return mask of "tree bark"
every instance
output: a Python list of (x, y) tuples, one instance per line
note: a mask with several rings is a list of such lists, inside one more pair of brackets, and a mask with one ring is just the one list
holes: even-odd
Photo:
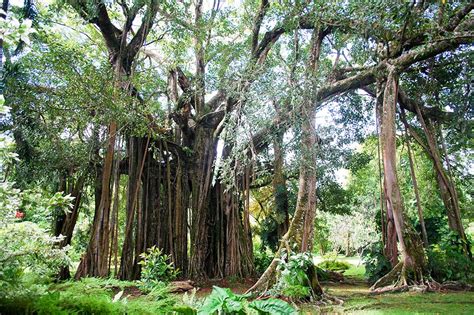
[[(66, 246), (71, 244), (72, 237), (79, 213), (81, 203), (83, 188), (85, 180), (85, 176), (80, 175), (75, 183), (71, 180), (68, 188), (63, 192), (70, 194), (74, 198), (73, 205), (72, 209), (68, 213), (59, 215), (61, 217), (57, 222), (55, 233), (56, 236), (62, 235), (65, 238), (58, 244), (59, 248), (62, 248)], [(66, 265), (61, 267), (57, 277), (60, 280), (65, 280), (70, 278), (69, 266)]]
[[(407, 151), (409, 160), (410, 172), (411, 177), (414, 191), (417, 205), (417, 209), (419, 221), (420, 221), (421, 233), (424, 247), (426, 248), (429, 246), (426, 228), (423, 213), (419, 192), (418, 185), (416, 177), (414, 161), (409, 137), (408, 132), (405, 126), (405, 140), (407, 147)], [(402, 107), (401, 112), (401, 118), (406, 121), (405, 113)]]
[(85, 254), (83, 255), (75, 276), (76, 280), (85, 276), (91, 276), (104, 277), (108, 275), (108, 265), (109, 245), (110, 241), (109, 234), (110, 204), (111, 199), (110, 188), (110, 182), (112, 173), (117, 125), (115, 122), (111, 122), (108, 129), (108, 145), (104, 161), (103, 170), (101, 177), (101, 188), (100, 201), (96, 210), (91, 231), (91, 238)]
[[(382, 143), (382, 152), (384, 168), (384, 177), (385, 195), (387, 206), (391, 207), (401, 254), (401, 262), (394, 267), (395, 272), (393, 274), (400, 276), (396, 285), (407, 285), (409, 279), (415, 282), (423, 281), (423, 277), (426, 272), (426, 263), (422, 243), (418, 235), (414, 230), (409, 221), (405, 219), (402, 197), (399, 185), (396, 167), (396, 127), (395, 118), (398, 90), (398, 76), (393, 67), (388, 75), (384, 93), (381, 137)], [(377, 281), (372, 288), (374, 290), (386, 283), (387, 277), (392, 277), (392, 272)], [(400, 273), (398, 271), (400, 265)]]
[(205, 279), (209, 277), (213, 277), (212, 266), (207, 265), (207, 258), (210, 250), (209, 243), (212, 231), (210, 228), (210, 212), (209, 214), (211, 181), (213, 172), (213, 164), (216, 154), (216, 147), (217, 143), (213, 136), (213, 130), (199, 125), (196, 131), (195, 137), (194, 150), (196, 157), (195, 163), (191, 177), (192, 185), (192, 207), (191, 238), (189, 276), (193, 279)]
[[(397, 236), (395, 228), (394, 218), (391, 204), (388, 203), (385, 197), (386, 193), (385, 187), (380, 178), (381, 190), (381, 207), (382, 211), (385, 207), (385, 220), (382, 212), (382, 226), (384, 250), (384, 255), (390, 262), (393, 268), (398, 262), (398, 255)], [(386, 85), (379, 80), (377, 81), (376, 111), (377, 128), (381, 127), (383, 122), (382, 121), (383, 111), (384, 93)], [(382, 134), (377, 130), (379, 134), (378, 148), (378, 152), (381, 157), (382, 151), (381, 145), (382, 139)], [(383, 163), (380, 166), (380, 156), (379, 158), (379, 172), (384, 174)]]

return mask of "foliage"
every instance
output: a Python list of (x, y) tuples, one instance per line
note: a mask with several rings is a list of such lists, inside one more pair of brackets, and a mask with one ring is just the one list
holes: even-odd
[(29, 45), (30, 41), (30, 35), (36, 32), (32, 27), (32, 20), (27, 19), (20, 21), (14, 16), (8, 12), (6, 18), (0, 19), (0, 33), (3, 41), (3, 45), (7, 47), (10, 46), (14, 47), (19, 44), (20, 41), (28, 45)]
[[(23, 191), (14, 188), (15, 183), (4, 180), (0, 186), (0, 244), (2, 244), (2, 251), (0, 251), (0, 299), (7, 299), (19, 294), (33, 295), (44, 290), (43, 282), (47, 281), (62, 265), (69, 264), (69, 259), (66, 254), (67, 248), (54, 248), (62, 237), (51, 237), (48, 231), (33, 222), (23, 220), (37, 212), (46, 214), (56, 208), (66, 212), (72, 198), (56, 193), (52, 198), (48, 198), (39, 193), (33, 195), (31, 191)], [(1, 162), (9, 163), (15, 155), (9, 154), (11, 147), (4, 145), (5, 139), (0, 139)], [(25, 210), (30, 214), (25, 217)]]
[(39, 284), (46, 280), (59, 270), (59, 267), (69, 262), (66, 252), (67, 248), (59, 249), (53, 246), (61, 239), (49, 236), (47, 232), (42, 229), (32, 222), (18, 222), (8, 224), (0, 229), (0, 242), (3, 248), (0, 254), (0, 297), (6, 297), (19, 291), (27, 291), (36, 289), (35, 285), (27, 289), (24, 281), (33, 281)]
[(350, 264), (349, 264), (346, 262), (335, 260), (324, 260), (324, 261), (318, 264), (317, 266), (322, 269), (327, 270), (339, 272), (347, 270), (350, 268)]
[(272, 253), (267, 249), (255, 247), (253, 254), (254, 260), (255, 271), (259, 274), (262, 274), (270, 264), (272, 261), (274, 257), (273, 253)]
[(290, 254), (284, 253), (278, 264), (277, 270), (279, 273), (278, 280), (272, 290), (276, 295), (286, 296), (292, 299), (297, 299), (295, 300), (311, 297), (313, 294), (310, 280), (308, 277), (308, 273), (309, 269), (314, 267), (312, 256), (310, 253), (294, 253), (288, 253)]
[[(160, 299), (156, 295), (150, 294), (130, 299), (126, 292), (127, 287), (135, 287), (137, 283), (110, 279), (84, 278), (79, 281), (70, 281), (56, 285), (50, 286), (47, 294), (30, 296), (27, 298), (21, 295), (13, 296), (9, 299), (1, 302), (0, 311), (31, 314), (144, 314), (171, 313), (177, 308), (176, 303), (176, 299), (167, 292), (160, 295)], [(117, 294), (117, 290), (121, 290)]]
[(167, 283), (175, 279), (179, 273), (179, 270), (175, 269), (169, 255), (163, 254), (161, 250), (155, 246), (153, 246), (139, 256), (143, 259), (139, 263), (141, 266), (141, 279), (145, 287), (152, 288), (162, 282)]
[(440, 243), (431, 245), (428, 251), (429, 263), (431, 270), (432, 277), (436, 280), (441, 281), (474, 281), (474, 265), (469, 257), (466, 256), (463, 252), (462, 241), (457, 234), (446, 227), (440, 232), (441, 236)]
[(367, 245), (362, 251), (361, 257), (363, 262), (365, 266), (366, 272), (365, 276), (369, 283), (373, 283), (380, 278), (386, 274), (391, 270), (391, 264), (386, 258), (383, 253), (383, 245), (379, 242), (375, 242)]
[(247, 301), (250, 296), (249, 294), (243, 295), (234, 294), (230, 289), (214, 286), (212, 292), (206, 299), (202, 307), (198, 310), (198, 314), (276, 314), (296, 314), (296, 311), (286, 302), (282, 300), (276, 299), (256, 300), (251, 302)]

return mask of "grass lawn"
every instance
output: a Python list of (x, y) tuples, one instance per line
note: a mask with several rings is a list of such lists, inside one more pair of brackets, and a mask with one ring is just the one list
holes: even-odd
[(345, 314), (474, 314), (474, 292), (429, 293), (418, 293), (410, 292), (372, 296), (360, 290), (354, 288), (349, 290), (350, 293), (344, 292), (347, 288), (341, 287), (339, 288), (329, 288), (328, 293), (342, 297), (346, 302), (341, 306), (335, 306), (322, 309), (323, 312), (331, 312)]
[[(301, 306), (301, 313), (306, 314), (402, 314), (474, 314), (474, 292), (455, 292), (423, 293), (410, 292), (386, 294), (382, 295), (370, 295), (369, 286), (364, 280), (365, 268), (358, 257), (350, 257), (338, 256), (337, 260), (344, 261), (351, 264), (351, 268), (344, 272), (345, 279), (353, 280), (354, 284), (322, 284), (328, 294), (338, 297), (344, 301), (344, 304), (340, 306), (317, 307), (313, 305), (305, 305)], [(315, 264), (323, 261), (322, 257), (315, 257)]]

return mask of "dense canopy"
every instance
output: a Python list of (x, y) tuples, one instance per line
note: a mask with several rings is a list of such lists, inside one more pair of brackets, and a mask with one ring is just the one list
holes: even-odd
[[(0, 22), (2, 112), (0, 121), (1, 139), (0, 239), (6, 250), (0, 256), (0, 300), (12, 301), (11, 288), (32, 285), (14, 275), (27, 274), (64, 280), (91, 277), (138, 281), (143, 292), (157, 292), (155, 288), (176, 278), (201, 283), (214, 279), (246, 279), (252, 283), (244, 290), (252, 294), (269, 295), (296, 302), (340, 303), (340, 299), (323, 291), (324, 280), (343, 277), (331, 255), (360, 256), (373, 294), (416, 289), (435, 291), (462, 287), (473, 281), (472, 244), (474, 225), (472, 156), (474, 4), (468, 1), (358, 1), (180, 0), (84, 0), (24, 1), (3, 0)], [(224, 312), (291, 312), (291, 307), (278, 299), (264, 305), (255, 301), (238, 306), (222, 305)], [(213, 294), (243, 300), (218, 287), (202, 306), (210, 314)], [(314, 265), (320, 255), (326, 264)]]

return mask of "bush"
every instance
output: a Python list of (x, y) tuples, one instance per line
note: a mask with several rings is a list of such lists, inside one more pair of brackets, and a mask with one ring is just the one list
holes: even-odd
[(30, 222), (12, 222), (0, 227), (0, 244), (2, 244), (2, 249), (0, 252), (0, 299), (7, 299), (12, 295), (17, 295), (21, 294), (30, 295), (44, 291), (45, 288), (43, 284), (49, 281), (62, 265), (70, 263), (65, 248), (61, 249), (53, 247), (60, 239), (56, 237), (52, 237), (44, 230), (40, 228), (37, 224)]
[(392, 269), (390, 262), (386, 258), (383, 253), (383, 248), (381, 242), (369, 243), (362, 251), (361, 257), (366, 269), (365, 276), (368, 282), (372, 284), (386, 274)]
[(171, 262), (171, 258), (169, 255), (163, 254), (161, 250), (155, 246), (153, 246), (139, 256), (143, 259), (139, 263), (141, 266), (141, 279), (143, 284), (145, 288), (152, 288), (156, 286), (160, 286), (160, 283), (168, 283), (176, 278), (179, 273), (179, 270), (175, 269)]
[(308, 271), (312, 268), (316, 269), (314, 266), (311, 254), (307, 253), (300, 253), (296, 254), (290, 253), (287, 258), (287, 254), (284, 254), (277, 268), (279, 275), (278, 280), (272, 290), (275, 295), (281, 295), (297, 300), (308, 298), (312, 296), (311, 280), (308, 276), (309, 272)]
[(342, 261), (332, 260), (325, 260), (317, 265), (318, 267), (322, 269), (331, 271), (340, 272), (347, 270), (350, 268), (350, 264), (347, 263)]
[(470, 281), (474, 280), (474, 265), (470, 259), (463, 252), (463, 242), (456, 233), (447, 229), (441, 234), (441, 238), (439, 244), (431, 245), (428, 251), (429, 264), (433, 278), (439, 281)]
[[(79, 281), (69, 281), (49, 287), (50, 292), (39, 296), (17, 296), (13, 297), (8, 300), (1, 301), (0, 306), (0, 313), (13, 314), (124, 314), (155, 314), (172, 313), (175, 307), (176, 300), (165, 287), (156, 288), (149, 294), (129, 300), (127, 294), (124, 292), (125, 288), (136, 285), (136, 282), (121, 281), (114, 279), (83, 278)], [(122, 290), (117, 293), (117, 290)]]
[(263, 274), (263, 273), (271, 263), (274, 257), (274, 254), (269, 251), (262, 248), (258, 249), (258, 247), (254, 252), (254, 261), (255, 269), (258, 274)]

